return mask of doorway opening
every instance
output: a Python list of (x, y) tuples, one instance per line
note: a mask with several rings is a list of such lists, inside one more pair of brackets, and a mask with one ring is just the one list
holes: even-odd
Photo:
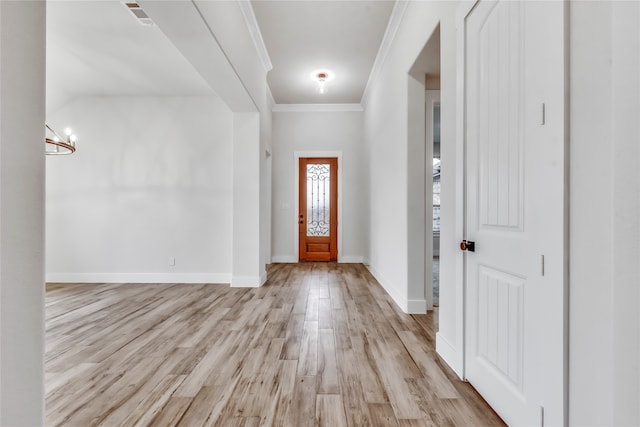
[[(410, 141), (414, 148), (413, 152), (416, 156), (420, 153), (420, 165), (416, 164), (415, 176), (422, 179), (420, 186), (416, 186), (412, 197), (423, 199), (421, 224), (415, 223), (416, 231), (419, 224), (423, 236), (422, 247), (421, 265), (425, 307), (428, 312), (440, 306), (440, 271), (441, 178), (441, 153), (440, 120), (441, 113), (440, 96), (441, 53), (440, 48), (440, 26), (437, 25), (413, 65), (409, 73), (411, 78), (410, 95), (417, 97), (409, 106), (417, 112), (419, 107), (420, 114), (413, 115), (416, 126), (421, 126), (419, 135), (416, 128), (415, 140)], [(438, 311), (434, 310), (434, 320), (437, 324)]]
[[(432, 271), (431, 308), (439, 306), (440, 261), (440, 218), (441, 196), (441, 167), (440, 144), (440, 91), (427, 89), (426, 94), (426, 144), (433, 144), (432, 169), (432, 204), (431, 208), (432, 216), (432, 239), (433, 243), (432, 264)], [(430, 200), (426, 197), (427, 205)], [(424, 211), (428, 214), (429, 210)], [(429, 278), (425, 278), (427, 282)]]

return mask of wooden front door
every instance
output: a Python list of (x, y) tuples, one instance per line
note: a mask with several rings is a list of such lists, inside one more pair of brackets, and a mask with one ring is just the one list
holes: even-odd
[(564, 105), (563, 2), (523, 2), (479, 0), (465, 20), (465, 64), (466, 222), (465, 239), (460, 248), (465, 250), (466, 310), (465, 376), (508, 425), (562, 425), (564, 421), (564, 266)]
[(337, 158), (299, 158), (299, 213), (298, 217), (299, 229), (299, 261), (337, 261), (337, 255), (337, 167), (338, 169)]

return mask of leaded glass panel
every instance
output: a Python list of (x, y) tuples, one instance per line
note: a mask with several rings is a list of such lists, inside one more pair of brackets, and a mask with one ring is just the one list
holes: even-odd
[(307, 164), (306, 174), (307, 180), (307, 236), (330, 236), (330, 164)]

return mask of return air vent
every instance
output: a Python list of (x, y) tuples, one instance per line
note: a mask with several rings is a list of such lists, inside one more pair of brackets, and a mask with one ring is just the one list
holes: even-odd
[(155, 24), (141, 7), (138, 3), (132, 2), (123, 2), (127, 8), (131, 11), (141, 25), (148, 26), (155, 26)]

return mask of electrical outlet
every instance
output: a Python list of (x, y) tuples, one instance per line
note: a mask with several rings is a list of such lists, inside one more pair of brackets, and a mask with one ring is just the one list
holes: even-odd
[(169, 257), (168, 264), (170, 266), (175, 266), (176, 261), (174, 256), (170, 256), (172, 257)]

